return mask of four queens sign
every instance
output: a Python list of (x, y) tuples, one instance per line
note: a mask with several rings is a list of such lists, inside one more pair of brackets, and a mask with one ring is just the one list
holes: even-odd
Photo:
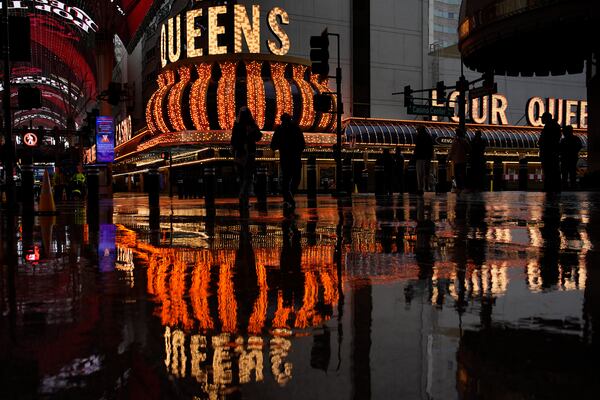
[(96, 118), (96, 162), (101, 163), (109, 163), (114, 161), (114, 121), (112, 117), (104, 116), (100, 116)]

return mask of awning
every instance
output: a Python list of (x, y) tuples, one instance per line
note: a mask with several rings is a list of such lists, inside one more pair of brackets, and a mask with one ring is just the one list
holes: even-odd
[[(455, 130), (459, 124), (439, 122), (394, 120), (351, 118), (345, 121), (345, 141), (349, 143), (379, 145), (415, 145), (417, 127), (424, 126), (432, 136), (436, 145), (441, 146), (449, 146), (455, 136)], [(487, 148), (491, 149), (514, 150), (532, 150), (537, 148), (541, 128), (534, 127), (476, 125), (467, 125), (467, 134), (469, 139), (473, 138), (476, 131), (480, 130)], [(583, 148), (587, 149), (587, 130), (575, 129), (575, 133), (582, 141)]]

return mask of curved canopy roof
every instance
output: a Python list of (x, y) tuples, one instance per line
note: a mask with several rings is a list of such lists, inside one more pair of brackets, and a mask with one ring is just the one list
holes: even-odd
[[(352, 118), (346, 122), (345, 132), (345, 141), (359, 144), (400, 145), (414, 145), (418, 126), (425, 126), (437, 145), (444, 146), (449, 145), (454, 137), (457, 124), (453, 123), (442, 123), (415, 121), (364, 119)], [(474, 137), (475, 131), (480, 130), (487, 147), (502, 150), (532, 150), (538, 148), (537, 144), (541, 128), (515, 126), (467, 125), (467, 134), (470, 140)], [(576, 129), (576, 134), (581, 140), (584, 148), (587, 148), (587, 136), (584, 130)]]
[[(12, 62), (11, 75), (13, 106), (17, 105), (15, 96), (19, 85), (31, 85), (42, 90), (42, 109), (52, 111), (52, 118), (45, 117), (49, 113), (38, 110), (22, 110), (16, 123), (27, 124), (32, 120), (35, 125), (57, 126), (64, 127), (80, 122), (83, 112), (100, 89), (97, 85), (95, 42), (99, 36), (113, 38), (115, 33), (130, 50), (138, 40), (143, 27), (152, 15), (156, 4), (163, 3), (153, 0), (27, 0), (9, 1), (10, 15), (28, 17), (31, 33), (31, 62)], [(18, 46), (23, 38), (12, 37), (10, 46)]]
[(529, 0), (525, 1), (505, 0), (462, 0), (458, 32), (459, 36), (459, 48), (465, 65), (472, 69), (482, 72), (493, 70), (497, 75), (524, 76), (532, 76), (563, 75), (567, 73), (579, 73), (583, 71), (584, 62), (596, 46), (597, 28), (600, 18), (600, 2), (596, 0)]

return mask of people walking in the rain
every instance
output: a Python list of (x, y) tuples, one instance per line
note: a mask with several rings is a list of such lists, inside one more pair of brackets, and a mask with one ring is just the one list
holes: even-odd
[(249, 204), (249, 194), (255, 168), (256, 143), (262, 138), (262, 133), (255, 122), (250, 110), (246, 107), (241, 107), (233, 127), (232, 133), (231, 144), (240, 182), (240, 207), (247, 208)]
[(279, 150), (280, 164), (282, 173), (281, 184), (281, 190), (284, 202), (284, 212), (288, 212), (294, 210), (296, 206), (294, 195), (300, 182), (301, 176), (301, 155), (305, 148), (305, 141), (303, 133), (297, 124), (294, 122), (289, 114), (285, 113), (281, 115), (281, 125), (275, 129), (273, 137), (270, 146), (272, 150)]
[(538, 143), (539, 149), (540, 160), (542, 164), (543, 180), (544, 192), (560, 192), (560, 188), (561, 182), (560, 178), (559, 157), (559, 150), (561, 134), (561, 128), (549, 112), (545, 112), (541, 118), (544, 128), (542, 129)]
[(452, 145), (448, 154), (448, 159), (453, 162), (454, 174), (456, 181), (456, 193), (459, 194), (465, 189), (466, 169), (467, 158), (470, 151), (470, 146), (465, 136), (465, 132), (462, 128), (456, 129), (456, 136), (453, 141)]
[(576, 180), (577, 164), (579, 157), (579, 153), (582, 147), (582, 143), (579, 137), (575, 136), (573, 132), (573, 128), (570, 124), (562, 128), (563, 133), (563, 137), (560, 142), (560, 157), (563, 189), (572, 189), (576, 188)]
[(470, 176), (471, 174), (470, 185), (473, 190), (481, 191), (484, 186), (484, 179), (486, 171), (485, 152), (486, 145), (483, 139), (481, 130), (477, 130), (470, 144), (470, 159), (471, 169)]
[(434, 152), (433, 140), (425, 127), (419, 126), (417, 129), (417, 133), (415, 145), (414, 156), (416, 163), (417, 187), (417, 193), (420, 194), (429, 189), (429, 183), (430, 167)]

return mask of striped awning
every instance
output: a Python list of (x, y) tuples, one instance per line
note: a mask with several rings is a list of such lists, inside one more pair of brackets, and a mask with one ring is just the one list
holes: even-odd
[[(443, 146), (450, 145), (455, 135), (456, 123), (441, 123), (422, 121), (385, 120), (351, 118), (345, 122), (345, 139), (347, 143), (382, 145), (415, 145), (417, 127), (424, 126), (432, 136), (436, 145)], [(536, 127), (473, 125), (467, 125), (467, 134), (469, 139), (473, 138), (477, 130), (481, 130), (483, 139), (487, 147), (497, 149), (530, 150), (538, 148), (537, 144), (541, 129)], [(587, 134), (586, 130), (575, 129), (575, 133), (581, 140), (585, 150), (587, 147)]]

